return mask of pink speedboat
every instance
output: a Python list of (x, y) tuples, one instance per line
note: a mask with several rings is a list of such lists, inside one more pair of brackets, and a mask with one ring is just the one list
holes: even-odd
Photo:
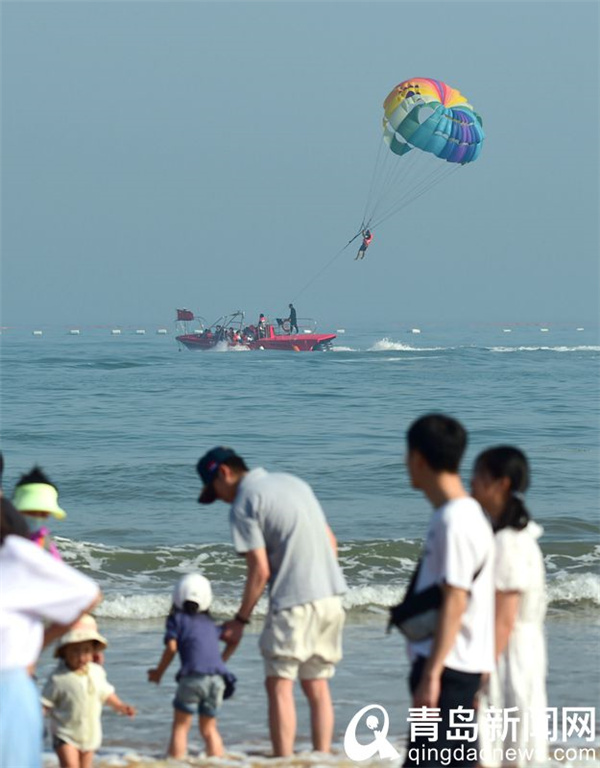
[[(276, 324), (272, 324), (266, 317), (261, 316), (261, 321), (255, 325), (245, 324), (245, 313), (239, 310), (229, 315), (223, 316), (206, 328), (200, 318), (195, 317), (192, 311), (184, 309), (177, 309), (178, 328), (180, 332), (175, 339), (188, 349), (210, 350), (220, 345), (228, 347), (244, 347), (255, 350), (260, 349), (295, 351), (320, 351), (328, 349), (336, 335), (317, 333), (315, 321), (300, 319), (298, 327), (299, 333), (290, 333), (289, 321), (276, 318)], [(194, 330), (190, 330), (190, 322), (197, 326)]]

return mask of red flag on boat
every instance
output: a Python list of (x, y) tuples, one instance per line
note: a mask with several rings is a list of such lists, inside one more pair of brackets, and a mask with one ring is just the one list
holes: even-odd
[(190, 321), (194, 320), (194, 315), (192, 311), (185, 309), (177, 309), (177, 321)]

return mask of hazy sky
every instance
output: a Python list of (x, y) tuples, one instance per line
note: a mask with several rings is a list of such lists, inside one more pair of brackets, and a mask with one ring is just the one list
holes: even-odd
[[(279, 313), (295, 298), (299, 314), (333, 326), (393, 322), (497, 321), (588, 322), (598, 318), (599, 274), (598, 3), (570, 2), (147, 2), (2, 2), (2, 324), (170, 323), (177, 306), (191, 307), (210, 319), (238, 308)], [(382, 101), (395, 84), (415, 76), (438, 78), (460, 89), (483, 117), (486, 139), (480, 160), (454, 174), (380, 227), (364, 262), (354, 263), (355, 244), (338, 257), (306, 291), (300, 291), (335, 255), (360, 226), (381, 132)]]

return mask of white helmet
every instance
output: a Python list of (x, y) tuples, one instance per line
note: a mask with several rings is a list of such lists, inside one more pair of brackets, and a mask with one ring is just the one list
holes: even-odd
[(177, 608), (182, 609), (185, 602), (190, 601), (198, 604), (198, 611), (201, 612), (208, 610), (212, 601), (212, 592), (210, 582), (205, 577), (198, 573), (191, 573), (181, 578), (175, 587), (173, 595), (173, 602)]

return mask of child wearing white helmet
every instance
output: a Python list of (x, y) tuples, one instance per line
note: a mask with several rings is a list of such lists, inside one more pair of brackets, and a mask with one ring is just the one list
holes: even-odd
[(157, 668), (148, 670), (148, 681), (158, 684), (176, 654), (180, 657), (181, 667), (176, 676), (178, 687), (173, 703), (174, 715), (168, 756), (179, 760), (186, 756), (188, 735), (195, 713), (199, 715), (199, 729), (205, 743), (207, 756), (223, 756), (223, 743), (217, 727), (216, 715), (224, 698), (231, 696), (235, 685), (235, 677), (227, 669), (224, 663), (234, 651), (236, 644), (227, 644), (222, 654), (219, 648), (221, 628), (216, 625), (208, 611), (212, 600), (211, 583), (201, 574), (193, 573), (185, 576), (176, 584), (173, 596), (173, 606), (167, 620), (164, 640), (165, 648)]

